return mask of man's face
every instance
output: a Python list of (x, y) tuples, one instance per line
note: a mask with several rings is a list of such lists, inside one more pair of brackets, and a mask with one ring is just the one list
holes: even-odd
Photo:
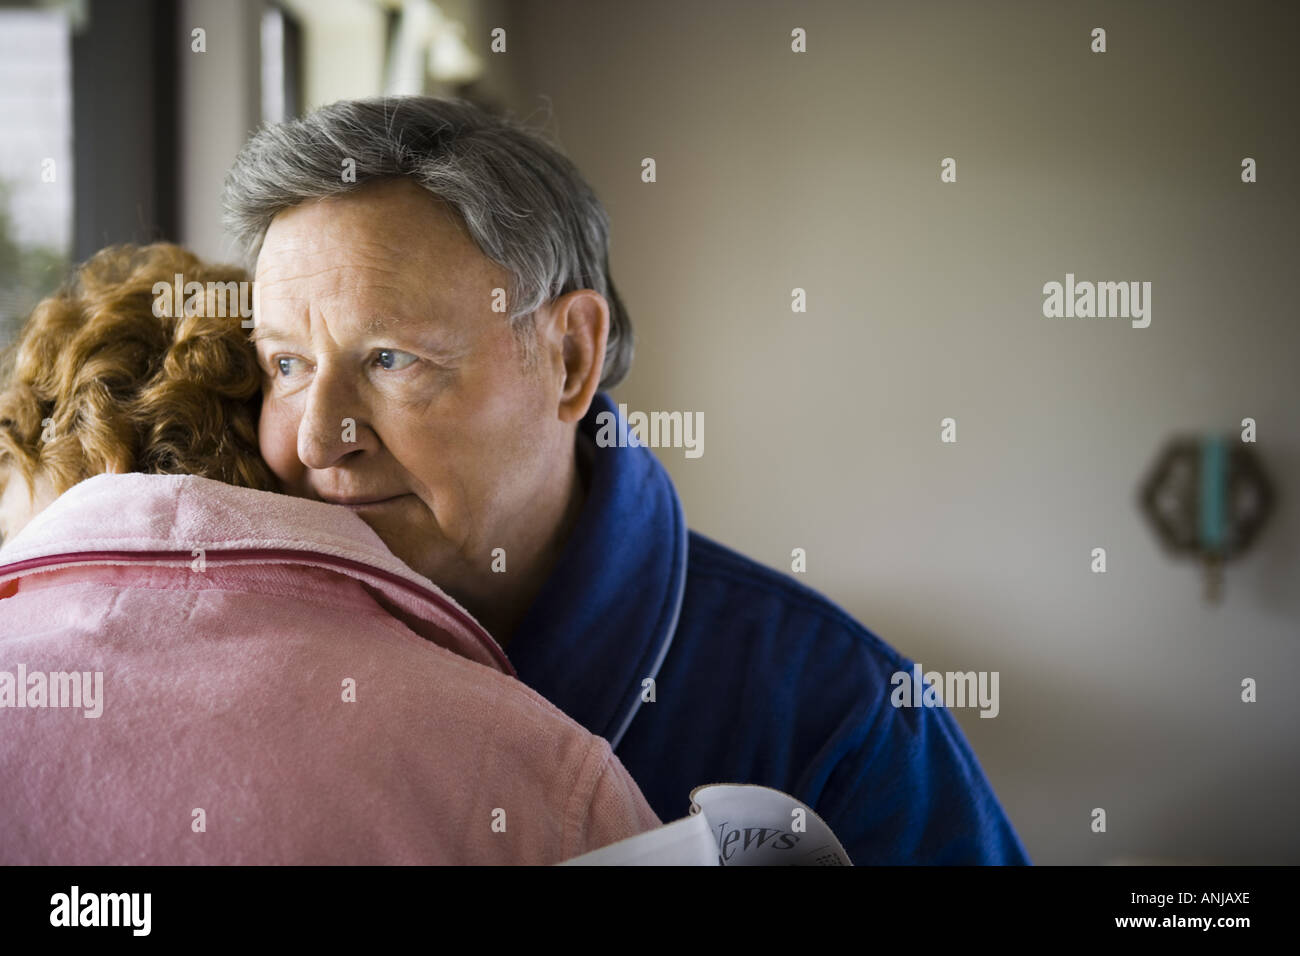
[(367, 186), (345, 196), (300, 205), (275, 216), (257, 262), (258, 309), (254, 337), (266, 379), (260, 425), (261, 452), (289, 494), (349, 504), (407, 565), (451, 590), (489, 569), (492, 550), (516, 539), (536, 520), (529, 504), (557, 479), (574, 435), (555, 415), (560, 386), (545, 373), (546, 363), (531, 369), (504, 313), (492, 311), (493, 289), (507, 287), (508, 274), (480, 253), (450, 209), (406, 179)]

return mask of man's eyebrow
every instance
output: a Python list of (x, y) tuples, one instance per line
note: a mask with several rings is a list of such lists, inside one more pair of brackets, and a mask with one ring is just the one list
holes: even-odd
[[(388, 332), (384, 320), (370, 320), (365, 331), (365, 338), (399, 344), (408, 344), (443, 356), (462, 355), (467, 349), (467, 343), (463, 332), (435, 325), (425, 324), (418, 325), (404, 324)], [(255, 324), (248, 340), (256, 346), (260, 342), (272, 341), (294, 343), (299, 341), (298, 336), (272, 328)]]
[(250, 336), (250, 340), (254, 343), (261, 341), (277, 340), (282, 341), (289, 341), (293, 337), (274, 329), (254, 324), (254, 328)]

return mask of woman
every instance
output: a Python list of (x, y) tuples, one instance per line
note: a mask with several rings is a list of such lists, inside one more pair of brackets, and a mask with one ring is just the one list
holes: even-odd
[(517, 680), (498, 644), (445, 593), (398, 561), (360, 517), (344, 507), (277, 494), (275, 480), (256, 452), (260, 370), (239, 319), (188, 313), (160, 291), (177, 277), (205, 284), (244, 281), (238, 270), (210, 268), (176, 246), (107, 249), (82, 266), (70, 288), (40, 304), (16, 343), (0, 397), (0, 677), (0, 864), (555, 863), (659, 825), (659, 821), (605, 740), (594, 736)]

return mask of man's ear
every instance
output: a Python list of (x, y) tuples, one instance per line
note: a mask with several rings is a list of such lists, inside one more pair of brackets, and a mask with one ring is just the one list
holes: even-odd
[(543, 314), (544, 361), (559, 384), (558, 418), (567, 423), (577, 423), (585, 415), (598, 388), (602, 372), (609, 329), (609, 306), (603, 296), (592, 289), (571, 291), (551, 302)]

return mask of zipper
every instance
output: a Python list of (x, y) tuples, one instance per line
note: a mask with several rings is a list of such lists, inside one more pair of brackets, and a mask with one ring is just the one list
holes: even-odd
[[(481, 625), (444, 595), (426, 588), (396, 574), (360, 561), (321, 553), (294, 549), (248, 548), (244, 549), (204, 549), (204, 562), (211, 561), (213, 554), (226, 559), (289, 560), (293, 563), (307, 563), (326, 566), (336, 570), (350, 570), (373, 576), (433, 603), (465, 626), (478, 641), (512, 678), (518, 675), (501, 647)], [(179, 550), (123, 551), (108, 550), (68, 553), (35, 557), (0, 566), (0, 579), (25, 571), (57, 564), (62, 566), (104, 563), (145, 563), (163, 560), (192, 561), (193, 553)]]

